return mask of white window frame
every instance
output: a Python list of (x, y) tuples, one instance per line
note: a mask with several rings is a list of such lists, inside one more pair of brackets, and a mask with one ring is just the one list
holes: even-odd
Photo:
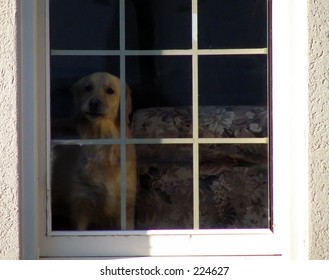
[[(22, 96), (22, 128), (22, 166), (22, 258), (54, 257), (131, 256), (205, 256), (280, 256), (290, 258), (307, 258), (307, 202), (307, 120), (307, 0), (272, 0), (273, 56), (273, 101), (273, 199), (274, 219), (273, 232), (269, 230), (211, 230), (206, 232), (177, 231), (173, 234), (166, 231), (149, 231), (145, 234), (131, 234), (127, 235), (90, 237), (88, 233), (84, 236), (46, 236), (46, 228), (42, 222), (46, 219), (45, 206), (42, 200), (45, 195), (47, 178), (45, 137), (47, 132), (45, 119), (47, 107), (45, 101), (45, 96), (47, 85), (46, 67), (48, 62), (46, 52), (46, 8), (43, 0), (29, 0), (21, 2), (22, 66), (21, 80)], [(111, 242), (110, 251), (104, 244)]]

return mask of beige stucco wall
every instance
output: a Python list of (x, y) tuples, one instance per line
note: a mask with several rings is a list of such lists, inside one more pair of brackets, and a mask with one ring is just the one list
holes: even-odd
[(329, 0), (309, 0), (309, 44), (310, 48), (309, 63), (309, 98), (310, 120), (310, 129), (309, 133), (310, 179), (311, 218), (310, 229), (310, 257), (313, 259), (329, 259), (329, 127), (329, 28)]
[(19, 218), (18, 195), (19, 184), (18, 181), (18, 148), (17, 125), (18, 112), (17, 107), (17, 80), (17, 32), (16, 1), (0, 0), (0, 259), (19, 259)]
[[(310, 114), (309, 149), (310, 163), (309, 167), (310, 177), (310, 258), (315, 259), (329, 259), (329, 192), (328, 188), (329, 174), (329, 134), (327, 127), (329, 120), (329, 22), (329, 0), (309, 0), (309, 45), (310, 49), (309, 88), (309, 104)], [(18, 192), (19, 188), (18, 155), (18, 137), (17, 131), (18, 109), (17, 103), (18, 81), (17, 14), (16, 1), (0, 0), (0, 259), (19, 259), (19, 213)]]

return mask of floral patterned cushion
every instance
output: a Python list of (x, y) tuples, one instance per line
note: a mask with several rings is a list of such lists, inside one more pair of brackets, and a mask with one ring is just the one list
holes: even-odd
[[(267, 137), (267, 112), (266, 107), (258, 106), (238, 106), (232, 107), (214, 106), (199, 107), (199, 137), (205, 138), (220, 137)], [(192, 121), (192, 111), (190, 107), (158, 107), (139, 110), (134, 114), (133, 121), (134, 136), (137, 138), (185, 138), (192, 137), (193, 132)]]
[[(266, 144), (199, 144), (199, 217), (201, 229), (240, 228), (267, 228), (269, 223), (269, 207), (268, 166), (267, 162), (268, 148)], [(137, 196), (136, 229), (193, 229), (193, 146), (188, 144), (141, 144), (136, 146), (138, 158), (139, 178), (139, 191)], [(238, 106), (234, 107), (210, 107), (200, 107), (199, 120), (199, 137), (215, 138), (226, 137), (235, 138), (239, 137), (250, 138), (267, 136), (267, 112), (265, 107)], [(181, 138), (192, 137), (192, 115), (191, 108), (185, 107), (178, 108), (170, 107), (144, 109), (136, 112), (133, 118), (133, 129), (136, 138)]]

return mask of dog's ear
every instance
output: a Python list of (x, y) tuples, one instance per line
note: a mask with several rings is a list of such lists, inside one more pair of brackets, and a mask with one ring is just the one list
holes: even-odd
[(132, 107), (132, 103), (131, 90), (127, 84), (126, 86), (126, 99), (125, 97), (126, 101), (126, 123), (129, 127), (131, 125), (131, 121), (130, 117), (131, 119)]

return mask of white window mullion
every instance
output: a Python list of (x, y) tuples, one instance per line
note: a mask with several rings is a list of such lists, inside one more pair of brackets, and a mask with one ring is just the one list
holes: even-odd
[[(157, 50), (125, 50), (125, 55), (128, 56), (189, 56), (195, 53), (199, 55), (264, 55), (268, 54), (268, 48), (250, 48), (248, 49), (179, 49)], [(52, 56), (119, 56), (122, 52), (119, 50), (58, 50), (54, 49), (50, 51)]]
[(269, 143), (269, 139), (266, 137), (264, 138), (200, 138), (199, 141), (200, 144), (267, 144)]
[(198, 52), (199, 55), (264, 55), (268, 54), (268, 49), (266, 48), (252, 48), (248, 49), (199, 49)]
[(51, 55), (54, 56), (119, 56), (120, 54), (120, 50), (58, 50), (52, 49), (51, 51)]
[[(52, 149), (55, 144), (56, 146), (56, 140), (54, 143), (51, 138), (51, 96), (50, 92), (51, 78), (49, 69), (51, 64), (50, 59), (51, 50), (50, 47), (50, 36), (49, 32), (45, 32), (46, 36), (45, 37), (45, 48), (46, 55), (45, 59), (46, 69), (45, 73), (46, 83), (45, 87), (46, 95), (45, 97), (46, 111), (46, 166), (47, 174), (51, 174), (52, 162), (47, 159), (52, 159)], [(51, 176), (46, 176), (45, 180), (46, 184), (46, 196), (45, 198), (46, 202), (45, 204), (47, 208), (45, 209), (46, 215), (46, 231), (49, 233), (52, 229), (52, 218), (51, 203), (52, 199), (51, 194)], [(50, 6), (49, 0), (45, 1), (45, 18), (44, 18), (46, 30), (50, 30), (50, 10), (49, 6)]]
[(199, 229), (200, 225), (199, 216), (200, 211), (199, 208), (199, 145), (198, 141), (199, 135), (199, 113), (198, 90), (198, 0), (192, 0), (192, 47), (193, 51), (192, 58), (192, 98), (193, 130), (193, 221), (194, 229)]
[(126, 100), (126, 80), (125, 76), (126, 72), (125, 61), (125, 1), (120, 1), (119, 13), (120, 19), (120, 94), (120, 126), (121, 160), (120, 164), (121, 166), (121, 202), (121, 229), (125, 230), (127, 226), (127, 215), (126, 206), (127, 202), (126, 197), (127, 182), (126, 177), (126, 139), (126, 105), (125, 107)]

